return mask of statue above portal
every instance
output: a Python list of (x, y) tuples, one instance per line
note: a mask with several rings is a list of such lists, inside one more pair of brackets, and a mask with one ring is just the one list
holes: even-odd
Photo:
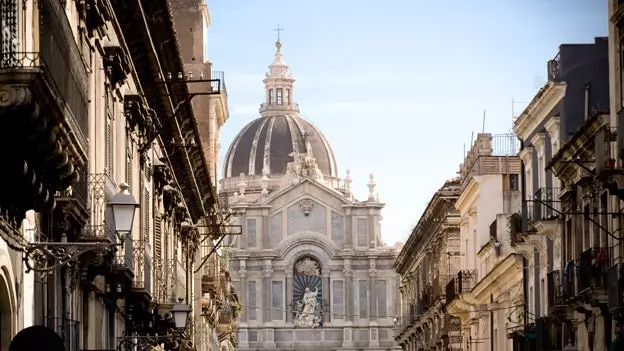
[(317, 299), (318, 289), (312, 291), (307, 286), (301, 300), (295, 302), (295, 314), (294, 323), (295, 327), (314, 328), (320, 325), (321, 319), (321, 306)]

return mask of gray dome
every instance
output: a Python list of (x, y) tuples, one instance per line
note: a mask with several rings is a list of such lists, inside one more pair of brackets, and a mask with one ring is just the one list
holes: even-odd
[(293, 152), (306, 153), (306, 137), (311, 147), (312, 155), (315, 159), (318, 166), (324, 176), (337, 177), (337, 163), (332, 149), (320, 130), (311, 123), (297, 116), (289, 115), (273, 115), (259, 118), (246, 125), (233, 141), (224, 159), (224, 178), (238, 177), (241, 173), (248, 175), (262, 175), (263, 168), (266, 166), (271, 176), (286, 174), (286, 165), (294, 159), (288, 155)]

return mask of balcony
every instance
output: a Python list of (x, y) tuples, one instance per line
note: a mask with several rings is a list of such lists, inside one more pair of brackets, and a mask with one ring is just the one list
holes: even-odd
[(610, 249), (607, 247), (595, 247), (587, 250), (581, 253), (579, 262), (578, 279), (578, 294), (584, 294), (586, 293), (591, 295), (593, 299), (597, 299), (601, 303), (607, 303), (608, 297), (606, 292), (607, 284), (607, 271), (611, 260)]
[(547, 62), (547, 75), (548, 81), (553, 82), (561, 82), (562, 78), (561, 74), (560, 59), (560, 55), (558, 52), (557, 55), (552, 59)]
[[(0, 82), (5, 92), (0, 115), (3, 130), (10, 131), (10, 138), (2, 138), (0, 146), (12, 150), (12, 155), (5, 162), (7, 176), (17, 179), (31, 177), (24, 182), (19, 181), (2, 196), (10, 203), (20, 204), (13, 215), (19, 221), (25, 211), (31, 209), (46, 213), (54, 207), (53, 195), (64, 190), (77, 180), (76, 166), (86, 167), (88, 122), (87, 86), (88, 81), (87, 68), (77, 45), (69, 22), (60, 2), (55, 0), (38, 1), (40, 18), (39, 25), (38, 51), (31, 52), (17, 51), (17, 43), (20, 39), (17, 21), (7, 21), (3, 28), (5, 40), (15, 45), (5, 43), (0, 51)], [(0, 12), (17, 16), (18, 1), (2, 2)], [(28, 175), (21, 174), (20, 168), (28, 167)]]
[(538, 233), (552, 233), (557, 232), (559, 223), (558, 220), (561, 213), (561, 201), (558, 199), (562, 189), (556, 187), (542, 187), (536, 191), (532, 199), (526, 201), (525, 210), (523, 229), (529, 234)]
[(621, 312), (624, 308), (624, 263), (618, 263), (611, 266), (608, 270), (607, 276), (608, 278), (608, 305), (610, 313)]
[(134, 274), (133, 285), (133, 290), (143, 293), (150, 297), (152, 292), (151, 286), (152, 266), (151, 250), (147, 241), (143, 239), (132, 241), (133, 251), (133, 270)]
[(577, 271), (579, 266), (575, 260), (571, 260), (565, 264), (563, 274), (563, 281), (562, 283), (564, 300), (568, 301), (576, 297), (577, 293), (577, 286), (576, 288), (578, 277)]
[(452, 278), (446, 286), (446, 303), (448, 304), (458, 296), (463, 293), (470, 292), (475, 285), (477, 281), (476, 277), (477, 277), (475, 270), (463, 270), (458, 273), (456, 277)]
[(548, 272), (547, 276), (548, 302), (549, 309), (554, 309), (564, 304), (564, 300), (562, 280), (562, 272), (559, 270)]
[(178, 297), (184, 296), (180, 290), (185, 290), (186, 283), (185, 280), (185, 276), (181, 276), (179, 273), (179, 269), (181, 265), (177, 259), (160, 259), (155, 260), (154, 271), (154, 276), (155, 280), (154, 285), (154, 300), (159, 303), (165, 304), (172, 303), (176, 303)]
[(40, 106), (51, 107), (48, 111), (53, 112), (53, 118), (59, 118), (58, 122), (63, 122), (74, 134), (81, 147), (86, 148), (86, 135), (88, 135), (87, 70), (84, 62), (81, 58), (83, 54), (77, 45), (69, 22), (60, 2), (52, 0), (44, 0), (39, 2), (41, 19), (39, 52), (3, 52), (0, 61), (0, 82), (12, 85), (24, 85), (35, 84), (30, 87), (36, 95)]

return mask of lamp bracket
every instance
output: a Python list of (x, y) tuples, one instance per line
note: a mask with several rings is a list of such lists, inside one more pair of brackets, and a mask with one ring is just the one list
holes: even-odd
[(26, 267), (26, 273), (33, 271), (44, 274), (49, 273), (58, 268), (64, 266), (68, 266), (75, 263), (85, 254), (91, 252), (97, 252), (102, 256), (112, 250), (112, 248), (120, 245), (105, 242), (35, 242), (27, 245), (23, 259)]

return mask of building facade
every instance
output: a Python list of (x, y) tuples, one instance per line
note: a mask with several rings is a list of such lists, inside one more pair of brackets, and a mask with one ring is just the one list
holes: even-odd
[(513, 218), (512, 214), (519, 211), (521, 204), (520, 163), (517, 141), (514, 135), (493, 135), (480, 133), (468, 153), (460, 169), (459, 183), (460, 194), (454, 205), (460, 215), (460, 269), (454, 277), (450, 277), (446, 286), (446, 312), (460, 319), (461, 337), (461, 347), (456, 350), (514, 350), (514, 340), (513, 331), (523, 324), (522, 320), (524, 301), (523, 272), (523, 260), (512, 247), (510, 237), (510, 226)]
[(460, 267), (460, 220), (459, 213), (454, 206), (460, 194), (459, 179), (453, 179), (446, 182), (433, 196), (396, 260), (394, 266), (401, 278), (400, 289), (400, 306), (395, 324), (395, 339), (403, 350), (459, 350), (461, 346), (460, 319), (447, 314), (445, 309), (446, 295), (444, 290), (450, 278), (456, 276)]
[[(3, 2), (1, 10), (3, 36), (0, 49), (0, 112), (12, 133), (2, 140), (11, 154), (9, 165), (13, 189), (0, 195), (3, 212), (3, 245), (8, 255), (0, 255), (7, 284), (2, 285), (2, 333), (0, 349), (33, 349), (32, 341), (41, 341), (50, 350), (58, 340), (64, 350), (112, 350), (139, 344), (172, 347), (174, 339), (164, 336), (174, 330), (171, 313), (179, 299), (192, 307), (185, 334), (175, 341), (188, 349), (215, 350), (219, 345), (216, 324), (203, 317), (202, 304), (195, 304), (197, 294), (192, 272), (202, 257), (198, 243), (207, 235), (210, 245), (223, 234), (213, 175), (217, 126), (228, 118), (223, 74), (215, 75), (209, 67), (193, 79), (192, 69), (184, 66), (184, 56), (177, 36), (172, 4), (168, 1), (113, 0), (109, 1), (11, 1)], [(120, 196), (132, 197), (137, 205), (131, 230), (121, 230), (122, 220), (111, 207)], [(209, 297), (219, 314), (232, 306), (237, 294), (230, 290)], [(203, 107), (220, 102), (220, 110), (213, 116)], [(193, 101), (193, 97), (211, 96), (210, 101)], [(201, 227), (219, 228), (206, 234)], [(208, 335), (204, 343), (199, 335)], [(32, 117), (26, 123), (22, 116)], [(8, 145), (10, 139), (19, 144)]]
[[(575, 313), (561, 313), (568, 301), (565, 297), (565, 272), (570, 272), (571, 267), (568, 263), (574, 257), (580, 257), (582, 250), (576, 253), (570, 251), (571, 232), (576, 232), (580, 227), (599, 238), (601, 226), (608, 227), (607, 221), (592, 223), (595, 209), (602, 208), (599, 201), (588, 200), (594, 195), (577, 190), (588, 184), (578, 183), (582, 172), (592, 172), (593, 150), (590, 155), (582, 156), (579, 150), (592, 147), (594, 134), (588, 135), (586, 139), (576, 137), (580, 133), (585, 135), (592, 120), (608, 109), (608, 78), (607, 38), (596, 38), (593, 44), (562, 44), (555, 58), (547, 62), (548, 81), (514, 123), (514, 130), (522, 142), (521, 156), (523, 163), (524, 184), (523, 224), (514, 239), (517, 251), (525, 257), (529, 269), (526, 276), (529, 294), (527, 309), (526, 330), (535, 330), (534, 337), (527, 345), (537, 349), (561, 349), (573, 339), (580, 348), (589, 348), (586, 336), (570, 337), (574, 323), (570, 319)], [(580, 139), (592, 143), (577, 148)], [(598, 349), (605, 343), (599, 342), (594, 345)], [(595, 247), (605, 247), (598, 240)], [(594, 246), (588, 241), (585, 245), (589, 248)], [(577, 294), (570, 291), (570, 299)], [(599, 129), (590, 128), (592, 134)]]
[(278, 40), (275, 57), (264, 80), (266, 99), (260, 108), (260, 117), (246, 125), (232, 143), (224, 160), (224, 177), (221, 181), (221, 197), (227, 199), (229, 208), (240, 215), (235, 219), (243, 228), (243, 234), (230, 242), (230, 263), (232, 283), (240, 293), (242, 312), (238, 333), (239, 350), (270, 350), (303, 347), (321, 350), (384, 350), (396, 348), (392, 333), (399, 279), (391, 267), (399, 249), (384, 245), (381, 240), (380, 225), (382, 205), (376, 195), (373, 175), (368, 182), (369, 196), (364, 202), (354, 199), (349, 173), (344, 179), (339, 179), (336, 159), (328, 141), (316, 127), (299, 115), (299, 107), (295, 101), (294, 78), (283, 58), (281, 50), (282, 44)]

